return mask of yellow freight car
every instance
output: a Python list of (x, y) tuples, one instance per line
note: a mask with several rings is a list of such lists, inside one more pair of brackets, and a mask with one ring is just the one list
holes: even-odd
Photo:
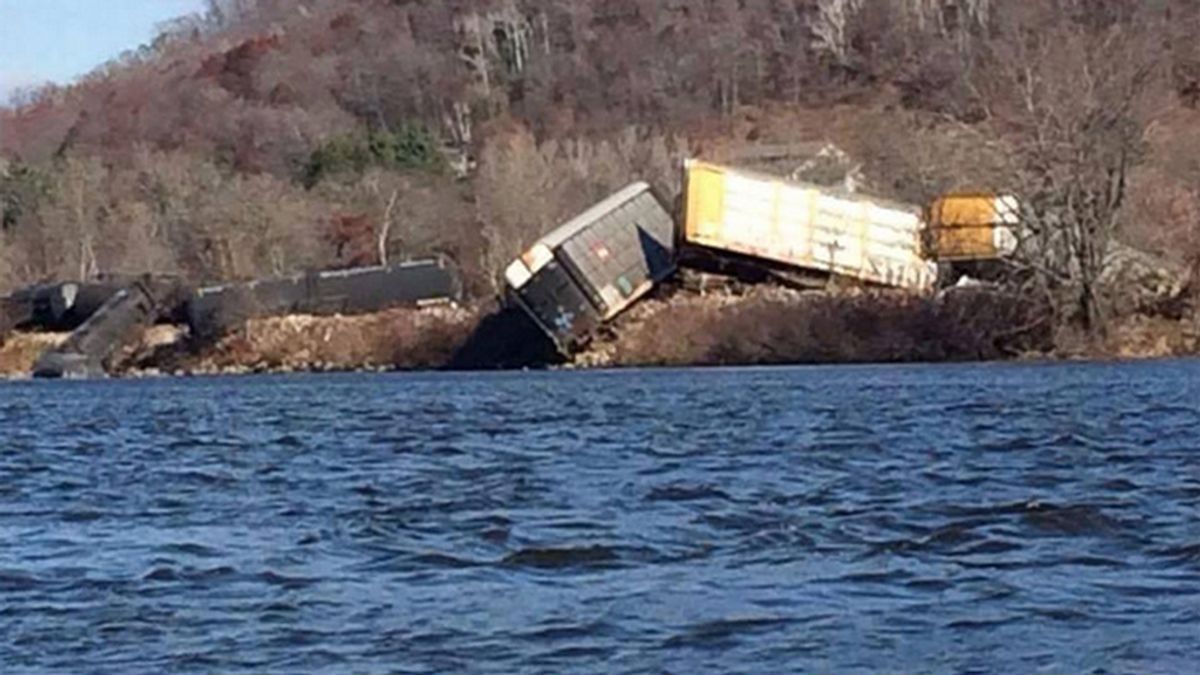
[(685, 163), (684, 242), (689, 245), (761, 258), (790, 266), (838, 274), (866, 282), (922, 292), (933, 289), (937, 281), (937, 264), (923, 258), (921, 237), (924, 227), (921, 208), (743, 170), (730, 168), (691, 159)]
[(1006, 257), (1015, 253), (1018, 243), (1016, 231), (1020, 223), (1019, 202), (1015, 197), (983, 193), (946, 195), (934, 201), (927, 213), (927, 227), (924, 239), (925, 257), (942, 262), (989, 260)]

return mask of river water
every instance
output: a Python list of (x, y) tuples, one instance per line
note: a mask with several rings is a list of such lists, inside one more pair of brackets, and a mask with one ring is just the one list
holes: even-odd
[(84, 383), (29, 383), (0, 386), (0, 672), (28, 672), (498, 672), (1195, 672), (1200, 651), (1200, 364), (1178, 362), (1134, 365), (1017, 365), (811, 368), (746, 370), (280, 377)]

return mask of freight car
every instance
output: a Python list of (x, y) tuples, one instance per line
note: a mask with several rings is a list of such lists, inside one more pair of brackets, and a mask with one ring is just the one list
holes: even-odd
[(662, 200), (647, 183), (637, 182), (624, 188), (543, 237), (507, 268), (505, 275), (509, 300), (527, 313), (564, 355), (569, 355), (599, 325), (611, 320), (651, 290), (654, 286), (674, 273), (676, 264), (676, 223)]
[(935, 200), (928, 208), (923, 243), (925, 257), (940, 262), (962, 262), (995, 260), (1013, 255), (1018, 247), (1018, 228), (1021, 222), (1019, 201), (1014, 196), (979, 193), (971, 194), (964, 193), (947, 195)]
[(848, 277), (872, 284), (897, 287), (919, 292), (931, 291), (937, 283), (937, 264), (922, 257), (923, 216), (918, 207), (850, 193), (750, 171), (735, 169), (690, 159), (684, 165), (683, 232), (686, 245), (716, 252), (726, 252), (795, 267)]
[(67, 282), (37, 285), (22, 289), (5, 298), (0, 298), (0, 333), (2, 328), (45, 331), (68, 331), (76, 329), (102, 306), (110, 298), (130, 282), (89, 282), (87, 283)]
[(175, 304), (181, 292), (175, 284), (156, 284), (148, 279), (131, 284), (118, 290), (75, 330), (63, 344), (42, 354), (34, 366), (34, 376), (40, 378), (80, 378), (103, 377), (111, 365), (110, 361), (118, 351), (135, 341), (143, 329), (151, 325)]
[(358, 314), (382, 311), (390, 308), (456, 300), (461, 293), (461, 285), (455, 270), (442, 259), (428, 259), (381, 267), (356, 268), (210, 287), (199, 289), (187, 303), (186, 314), (191, 334), (200, 339), (213, 339), (248, 319), (291, 314), (329, 315), (336, 314)]

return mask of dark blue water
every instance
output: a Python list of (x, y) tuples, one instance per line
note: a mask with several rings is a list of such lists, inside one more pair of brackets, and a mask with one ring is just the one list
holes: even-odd
[(0, 387), (0, 671), (5, 672), (673, 672), (1195, 672), (1200, 654), (1200, 365), (1189, 363), (1113, 365), (810, 368), (778, 370), (317, 377), (11, 385)]

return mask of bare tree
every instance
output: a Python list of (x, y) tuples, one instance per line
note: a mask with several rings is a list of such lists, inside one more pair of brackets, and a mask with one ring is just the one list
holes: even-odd
[(69, 158), (62, 162), (54, 188), (54, 202), (44, 210), (45, 236), (51, 239), (50, 250), (55, 251), (53, 270), (64, 278), (87, 280), (95, 278), (103, 271), (96, 253), (97, 244), (102, 235), (100, 228), (106, 210), (108, 170), (97, 160), (92, 158), (85, 159)]
[[(393, 189), (384, 208), (377, 238), (378, 261), (381, 266), (388, 266), (388, 245), (393, 223), (393, 215), (400, 193), (399, 189)], [(374, 188), (377, 197), (381, 196), (377, 183)]]
[(1037, 283), (1060, 298), (1056, 304), (1063, 320), (1077, 319), (1092, 336), (1103, 335), (1107, 317), (1105, 290), (1102, 283), (1111, 245), (1119, 229), (1131, 171), (1142, 159), (1142, 145), (1162, 78), (1160, 55), (1148, 17), (1096, 26), (1073, 18), (1069, 13), (1051, 8), (1046, 12), (1010, 11), (1003, 34), (990, 41), (987, 65), (977, 73), (984, 80), (977, 84), (1009, 144), (1013, 185), (1024, 202), (1025, 240), (1019, 262)]
[(813, 20), (811, 29), (814, 37), (814, 48), (830, 55), (839, 66), (846, 67), (850, 66), (850, 53), (849, 28), (856, 14), (862, 9), (863, 0), (819, 0), (817, 4), (817, 13)]

